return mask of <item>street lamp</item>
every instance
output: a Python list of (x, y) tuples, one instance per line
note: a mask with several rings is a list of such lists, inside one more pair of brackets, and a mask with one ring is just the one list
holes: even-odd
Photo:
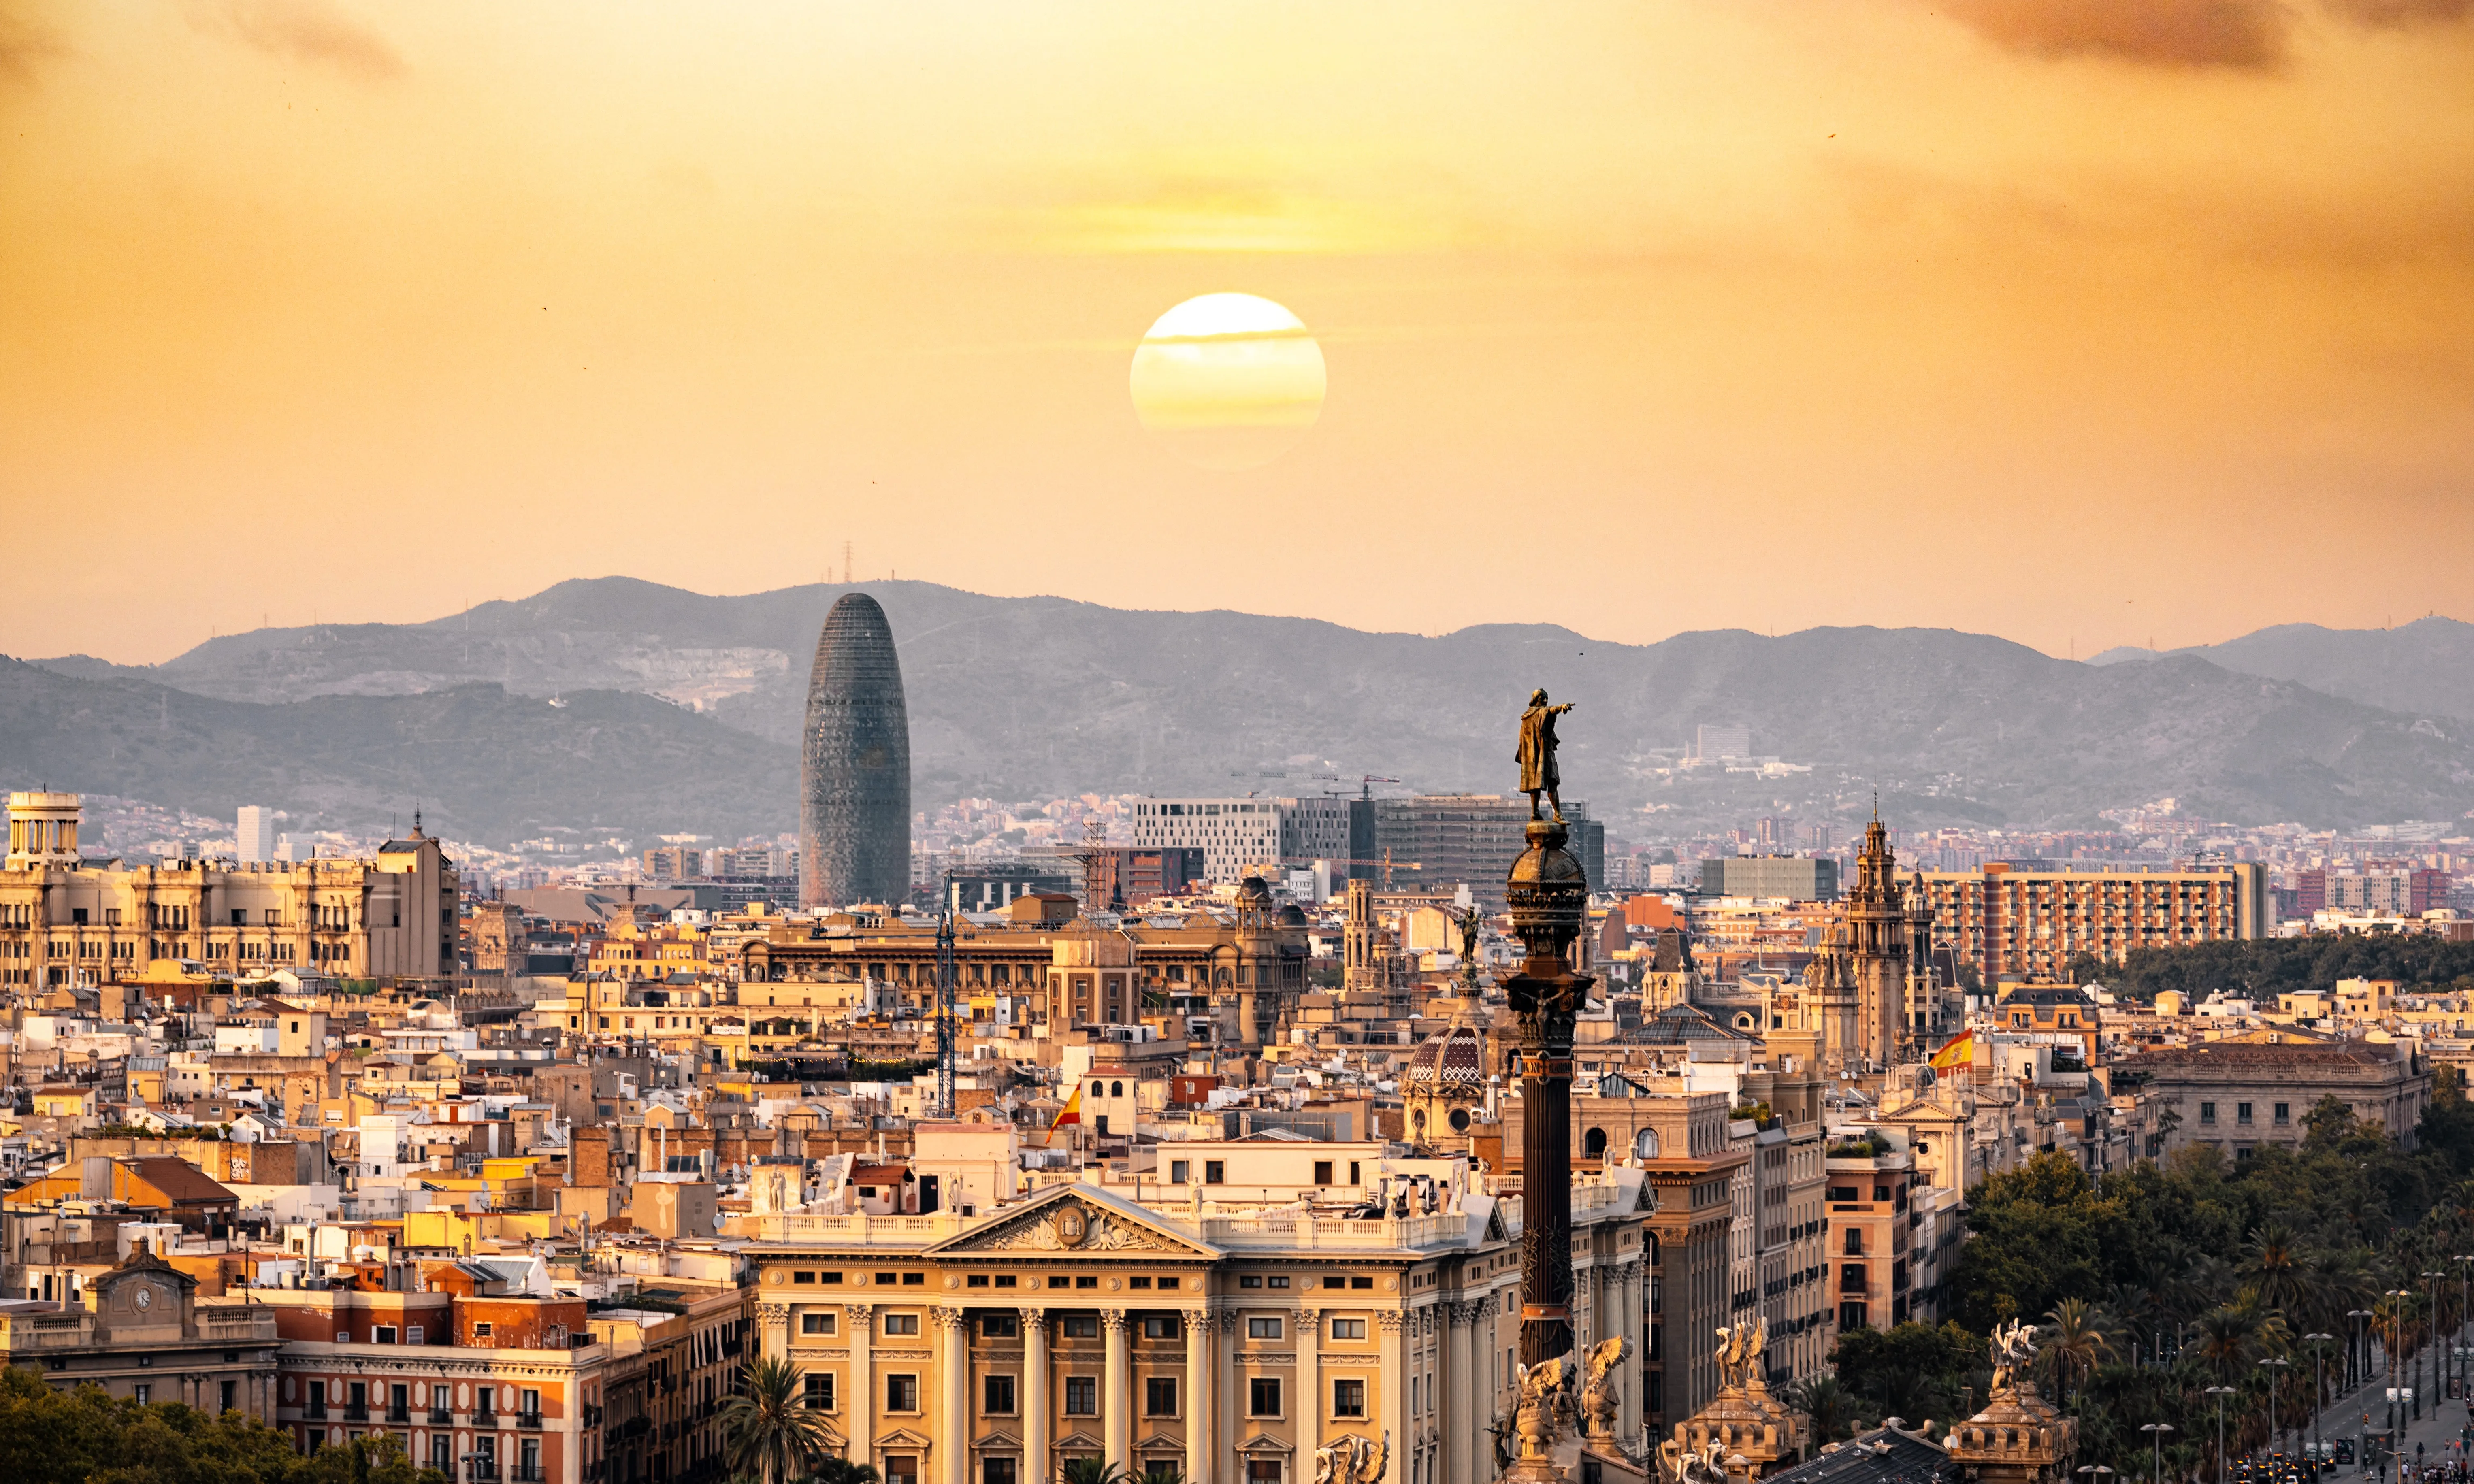
[(2349, 1392), (2362, 1383), (2363, 1372), (2367, 1371), (2367, 1356), (2361, 1354), (2365, 1322), (2373, 1316), (2373, 1311), (2368, 1309), (2352, 1309), (2345, 1312), (2349, 1323), (2347, 1369), (2345, 1387)]
[(2316, 1478), (2323, 1443), (2320, 1415), (2324, 1404), (2324, 1345), (2333, 1340), (2334, 1336), (2320, 1332), (2314, 1332), (2303, 1336), (2304, 1341), (2312, 1345), (2315, 1363), (2315, 1389), (2312, 1400), (2312, 1444), (2315, 1460), (2314, 1477)]
[(2279, 1357), (2261, 1360), (2258, 1364), (2261, 1368), (2276, 1368), (2276, 1374), (2271, 1375), (2268, 1385), (2271, 1419), (2270, 1454), (2276, 1453), (2280, 1430), (2278, 1423), (2277, 1394), (2283, 1371), (2291, 1363)]
[[(2474, 1264), (2474, 1255), (2459, 1254), (2453, 1258), (2461, 1267), (2461, 1304), (2458, 1330), (2459, 1348), (2462, 1347), (2469, 1297), (2474, 1297), (2474, 1284), (2469, 1284), (2469, 1277), (2474, 1277), (2474, 1268), (2469, 1268), (2468, 1264)], [(2462, 1379), (2466, 1374), (2461, 1355), (2455, 1368), (2457, 1375)]]
[(2106, 1479), (2115, 1474), (2116, 1471), (2108, 1466), (2098, 1464), (2082, 1465), (2074, 1471), (2077, 1474), (2090, 1477), (2090, 1484), (2106, 1484)]
[[(2438, 1344), (2438, 1330), (2437, 1281), (2445, 1275), (2436, 1269), (2424, 1272), (2432, 1313), (2433, 1329), (2428, 1350), (2436, 1351)], [(2417, 1374), (2432, 1373), (2435, 1379), (2438, 1367), (2438, 1359), (2435, 1353), (2427, 1363), (2418, 1363)], [(2418, 1420), (2423, 1400), (2422, 1389), (2417, 1387), (2413, 1402), (2413, 1414)]]
[(2222, 1408), (2225, 1397), (2237, 1395), (2237, 1389), (2230, 1386), (2219, 1385), (2207, 1388), (2205, 1394), (2215, 1398), (2217, 1444), (2216, 1456), (2216, 1484), (2223, 1484), (2223, 1423)]
[(2397, 1349), (2402, 1343), (2403, 1302), (2412, 1297), (2410, 1290), (2386, 1290), (2383, 1296), (2391, 1301), (2389, 1327), (2389, 1332), (2384, 1344), (2384, 1352), (2387, 1363), (2389, 1398), (2387, 1411), (2388, 1426), (2392, 1435), (2398, 1426), (2398, 1404), (2393, 1393), (2397, 1390), (2398, 1361)]
[(2140, 1430), (2150, 1434), (2152, 1443), (2151, 1478), (2152, 1484), (2161, 1484), (2161, 1445), (2164, 1434), (2175, 1430), (2171, 1423), (2151, 1423), (2141, 1426)]

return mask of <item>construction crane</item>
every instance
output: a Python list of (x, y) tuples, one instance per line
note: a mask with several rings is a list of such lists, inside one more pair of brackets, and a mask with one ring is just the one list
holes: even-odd
[(956, 1116), (957, 993), (953, 884), (948, 870), (936, 938), (936, 1104), (940, 1119), (951, 1120)]

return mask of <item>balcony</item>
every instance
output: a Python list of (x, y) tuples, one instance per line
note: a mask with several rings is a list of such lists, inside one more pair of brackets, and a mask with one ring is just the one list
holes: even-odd
[(499, 1470), (495, 1462), (474, 1459), (469, 1465), (469, 1478), (478, 1484), (487, 1484), (487, 1481), (497, 1481), (499, 1477)]
[(445, 1407), (433, 1407), (428, 1409), (427, 1418), (428, 1423), (433, 1425), (448, 1425), (452, 1423), (452, 1411)]
[(324, 1421), (330, 1415), (325, 1401), (313, 1400), (303, 1408), (303, 1419), (311, 1421)]
[(366, 1402), (347, 1402), (343, 1408), (343, 1419), (348, 1422), (368, 1422), (370, 1414)]
[(510, 1472), (515, 1484), (543, 1484), (545, 1473), (542, 1465), (518, 1465), (513, 1467)]
[(389, 1405), (385, 1415), (385, 1421), (392, 1423), (409, 1423), (411, 1420), (409, 1407), (405, 1405)]
[(494, 1409), (484, 1407), (473, 1410), (472, 1423), (476, 1428), (494, 1428), (498, 1425), (499, 1416)]
[(522, 1429), (539, 1431), (543, 1426), (543, 1415), (538, 1411), (517, 1413), (517, 1426)]

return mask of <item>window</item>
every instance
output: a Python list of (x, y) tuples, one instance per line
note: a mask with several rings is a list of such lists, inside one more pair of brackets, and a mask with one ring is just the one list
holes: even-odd
[(800, 1333), (807, 1336), (831, 1335), (837, 1333), (837, 1317), (829, 1311), (812, 1311), (802, 1312), (800, 1323)]
[(2290, 1124), (2290, 1104), (2279, 1102), (2272, 1105), (2272, 1117), (2275, 1124), (2280, 1126)]
[(1372, 1280), (1370, 1277), (1361, 1276), (1352, 1276), (1349, 1280), (1349, 1286), (1352, 1291), (1359, 1290), (1370, 1290), (1372, 1286)]
[(1326, 1289), (1345, 1289), (1347, 1283), (1346, 1277), (1338, 1275), (1330, 1275), (1324, 1277), (1322, 1281), (1322, 1286)]
[(1191, 1160), (1178, 1159), (1171, 1161), (1170, 1179), (1172, 1183), (1183, 1184), (1191, 1182)]
[(926, 1276), (924, 1272), (904, 1273), (901, 1282), (905, 1286), (924, 1286)]
[(916, 1375), (891, 1375), (886, 1377), (885, 1407), (887, 1411), (909, 1413), (919, 1411), (919, 1392)]
[(1001, 1416), (1013, 1414), (1016, 1408), (1016, 1378), (1011, 1375), (992, 1375), (983, 1376), (982, 1410), (984, 1414)]
[[(890, 1272), (882, 1272), (874, 1275), (874, 1282), (881, 1286), (892, 1286), (898, 1283), (898, 1275)], [(862, 1188), (861, 1195), (869, 1194), (868, 1189)]]
[(1281, 1380), (1273, 1377), (1253, 1377), (1249, 1382), (1249, 1416), (1261, 1418), (1276, 1418), (1281, 1416)]
[(490, 1322), (475, 1322), (473, 1326), (473, 1335), (477, 1338), (490, 1338), (494, 1332), (494, 1325)]
[(1282, 1321), (1275, 1317), (1250, 1317), (1247, 1320), (1249, 1340), (1279, 1340), (1282, 1336)]
[(1075, 1277), (1074, 1283), (1075, 1289), (1096, 1289), (1099, 1285), (1099, 1278), (1095, 1276), (1081, 1275)]
[(1128, 1289), (1147, 1290), (1152, 1287), (1152, 1277), (1148, 1276), (1134, 1276), (1126, 1279)]
[(1177, 1411), (1177, 1381), (1175, 1377), (1153, 1376), (1146, 1379), (1145, 1394), (1145, 1415), (1151, 1417), (1175, 1417)]
[(1017, 1315), (1005, 1313), (983, 1313), (981, 1318), (981, 1334), (987, 1338), (1018, 1338), (1020, 1333), (1020, 1323)]
[(2247, 1102), (2238, 1102), (2236, 1107), (2236, 1123), (2241, 1124), (2248, 1124), (2253, 1122), (2252, 1110), (2253, 1105)]
[(972, 1288), (985, 1288), (990, 1286), (990, 1278), (988, 1275), (976, 1274), (965, 1277), (965, 1286)]
[(1240, 1287), (1244, 1289), (1260, 1289), (1263, 1285), (1262, 1277), (1258, 1275), (1240, 1276)]
[(1217, 1160), (1205, 1160), (1204, 1165), (1204, 1184), (1218, 1184), (1225, 1183), (1225, 1161)]
[(374, 1330), (374, 1343), (385, 1345), (397, 1344), (399, 1337), (398, 1326), (375, 1326)]
[(1313, 1166), (1313, 1183), (1319, 1186), (1325, 1186), (1333, 1183), (1333, 1160), (1316, 1160)]
[(1178, 1319), (1174, 1315), (1145, 1315), (1142, 1320), (1142, 1336), (1147, 1339), (1174, 1339), (1178, 1330)]
[(1827, 1198), (1833, 1203), (1856, 1203), (1861, 1200), (1858, 1187), (1853, 1186), (1830, 1186)]
[(804, 1378), (805, 1391), (804, 1401), (809, 1408), (831, 1413), (835, 1408), (836, 1377), (832, 1373), (810, 1373)]
[(1067, 1376), (1065, 1384), (1065, 1414), (1069, 1416), (1096, 1416), (1098, 1411), (1098, 1378), (1093, 1376)]
[(812, 1270), (797, 1271), (792, 1274), (792, 1281), (796, 1284), (813, 1284), (815, 1280), (815, 1273)]
[(1844, 1231), (1844, 1252), (1847, 1256), (1863, 1255), (1862, 1229), (1851, 1227)]
[(425, 1341), (425, 1330), (424, 1326), (409, 1326), (405, 1331), (407, 1344), (415, 1346), (424, 1345)]
[(982, 1464), (981, 1484), (1018, 1484), (1017, 1460), (1009, 1458), (984, 1458)]
[(916, 1455), (886, 1455), (885, 1462), (884, 1473), (885, 1484), (919, 1484), (918, 1461)]
[(1366, 1337), (1366, 1321), (1362, 1318), (1337, 1318), (1331, 1321), (1330, 1337), (1334, 1340), (1363, 1341)]
[(1097, 1338), (1100, 1332), (1099, 1320), (1095, 1314), (1067, 1314), (1059, 1319), (1059, 1334), (1066, 1338)]
[(885, 1316), (885, 1334), (888, 1336), (917, 1336), (920, 1331), (918, 1315), (914, 1313), (889, 1313)]
[(1156, 1284), (1157, 1288), (1161, 1290), (1177, 1290), (1180, 1285), (1179, 1277), (1173, 1276), (1165, 1276), (1157, 1277)]
[(151, 1399), (151, 1386), (143, 1383), (133, 1385), (132, 1391), (133, 1400), (141, 1405), (149, 1404)]
[(1282, 1463), (1276, 1459), (1249, 1459), (1247, 1466), (1247, 1484), (1282, 1484)]
[(1858, 1263), (1841, 1264), (1841, 1291), (1863, 1292), (1867, 1285), (1865, 1265)]
[(1361, 1419), (1366, 1417), (1366, 1382), (1361, 1379), (1340, 1379), (1333, 1382), (1332, 1417)]
[(1291, 1285), (1291, 1278), (1286, 1276), (1273, 1276), (1268, 1278), (1268, 1286), (1273, 1289), (1288, 1289)]
[(2217, 1105), (2210, 1101), (2202, 1101), (2199, 1106), (2199, 1122), (2204, 1125), (2214, 1125), (2217, 1121)]
[(1071, 1278), (1064, 1275), (1053, 1275), (1048, 1277), (1047, 1286), (1052, 1289), (1063, 1289), (1071, 1287)]

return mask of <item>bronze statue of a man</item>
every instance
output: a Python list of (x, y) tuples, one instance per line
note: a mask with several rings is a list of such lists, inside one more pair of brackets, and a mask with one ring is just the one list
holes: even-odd
[(1533, 821), (1540, 818), (1540, 794), (1543, 791), (1552, 807), (1554, 820), (1563, 822), (1560, 807), (1560, 772), (1555, 756), (1558, 744), (1554, 718), (1574, 708), (1571, 703), (1549, 705), (1546, 690), (1535, 689), (1521, 719), (1519, 742), (1516, 757), (1521, 768), (1521, 790), (1530, 796)]

